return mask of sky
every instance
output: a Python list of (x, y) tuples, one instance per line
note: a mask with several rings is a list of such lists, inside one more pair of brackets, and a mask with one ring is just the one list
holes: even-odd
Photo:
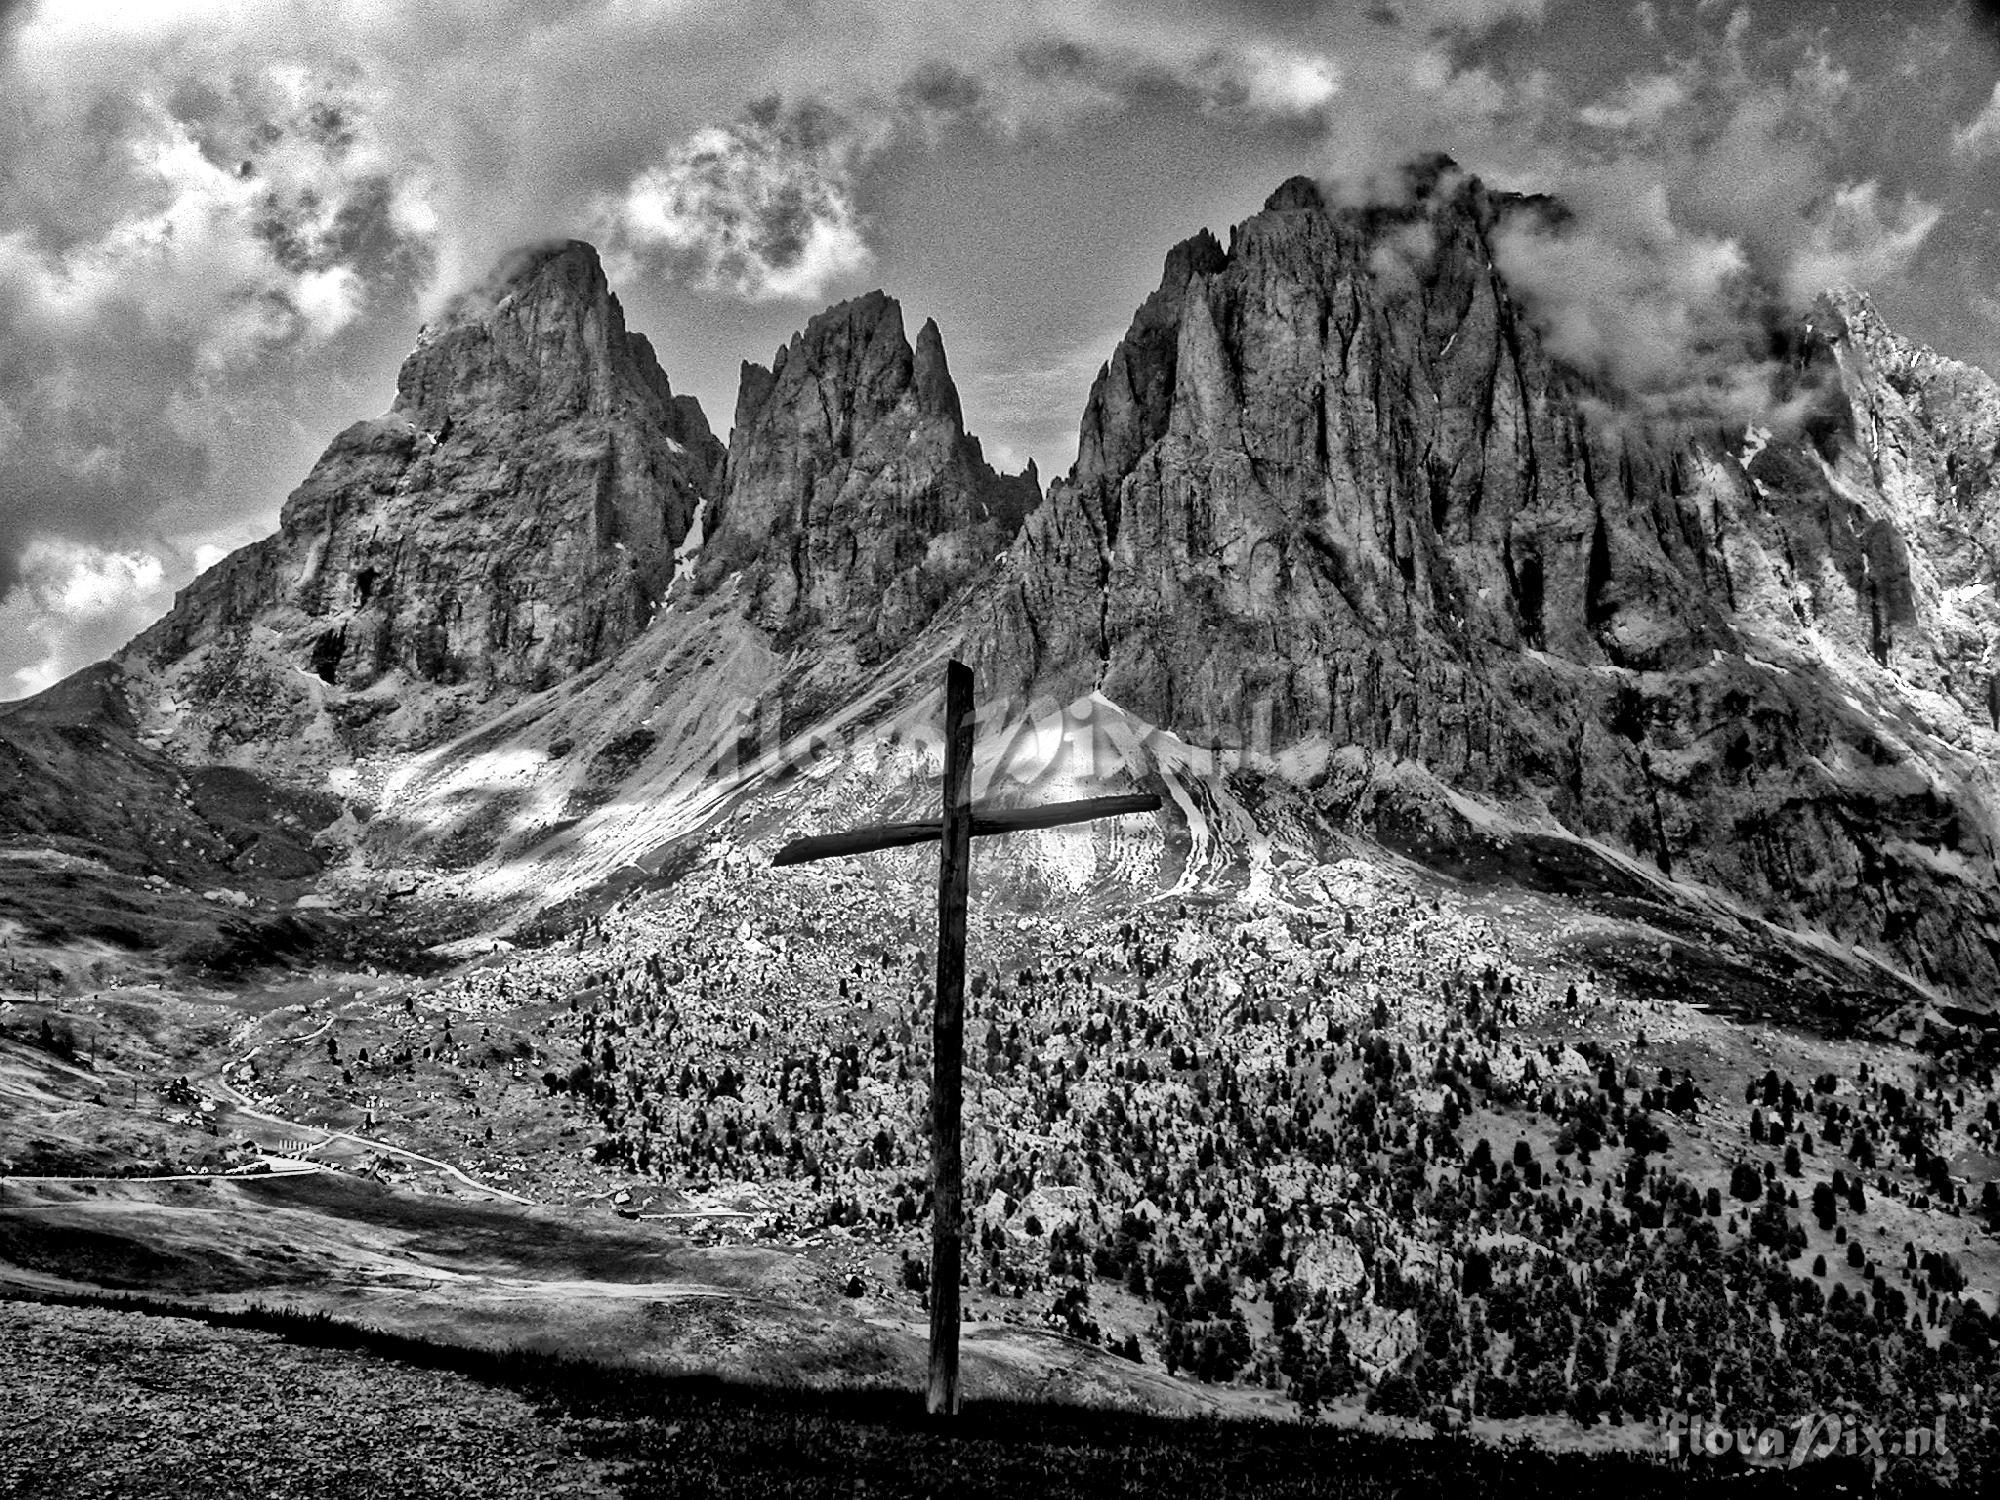
[(1828, 284), (1862, 286), (1895, 329), (2000, 373), (2000, 6), (1960, 0), (1328, 0), (1032, 0), (1012, 7), (947, 0), (202, 0), (83, 5), (0, 0), (0, 700), (32, 692), (109, 653), (160, 613), (203, 566), (274, 529), (282, 501), (341, 427), (389, 408), (397, 368), (424, 321), (517, 244), (571, 235), (598, 245), (631, 327), (649, 335), (670, 378), (727, 433), (742, 359), (764, 361), (820, 308), (878, 286), (940, 324), (969, 425), (1002, 467), (1066, 471), (1087, 389), (1178, 239), (1243, 220), (1290, 174), (1312, 174), (1341, 203), (1394, 198), (1407, 160), (1442, 151), (1498, 188), (1557, 194), (1574, 212), (1562, 227), (1511, 231), (1497, 247), (1503, 269), (1558, 353), (1659, 408), (1757, 416), (1759, 339)]

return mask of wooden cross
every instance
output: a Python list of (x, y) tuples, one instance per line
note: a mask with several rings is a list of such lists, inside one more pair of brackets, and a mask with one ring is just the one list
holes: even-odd
[(954, 660), (946, 668), (943, 809), (939, 820), (897, 823), (793, 840), (776, 854), (774, 867), (935, 841), (940, 842), (936, 992), (933, 1019), (932, 1145), (933, 1251), (930, 1282), (930, 1356), (927, 1411), (951, 1416), (958, 1410), (962, 1181), (961, 1132), (965, 954), (971, 837), (1038, 829), (1160, 809), (1160, 797), (1150, 794), (1120, 795), (1011, 810), (970, 802), (974, 719), (972, 672)]

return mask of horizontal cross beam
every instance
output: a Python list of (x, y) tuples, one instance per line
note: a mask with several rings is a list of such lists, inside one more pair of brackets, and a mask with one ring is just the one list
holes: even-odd
[[(976, 836), (1043, 829), (1114, 816), (1157, 811), (1163, 805), (1158, 794), (1140, 793), (1087, 799), (1023, 808), (999, 808), (985, 802), (973, 805), (971, 833)], [(941, 819), (884, 824), (872, 828), (797, 838), (785, 845), (771, 862), (776, 867), (938, 841), (942, 832)]]

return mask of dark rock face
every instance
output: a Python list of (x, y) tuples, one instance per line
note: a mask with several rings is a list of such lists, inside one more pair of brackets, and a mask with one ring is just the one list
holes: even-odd
[(746, 612), (756, 623), (793, 642), (809, 634), (850, 645), (862, 662), (877, 660), (916, 633), (956, 589), (976, 575), (1013, 536), (1040, 496), (1034, 475), (1000, 477), (986, 463), (977, 439), (967, 435), (937, 326), (926, 320), (912, 348), (896, 301), (876, 291), (823, 312), (778, 353), (771, 368), (744, 366), (722, 500), (704, 542), (697, 571), (699, 586), (710, 590), (741, 569)]
[(1793, 352), (1793, 429), (1776, 435), (1666, 433), (1620, 417), (1584, 381), (1552, 362), (1492, 262), (1491, 237), (1505, 215), (1539, 208), (1445, 175), (1409, 210), (1330, 211), (1309, 181), (1290, 182), (1222, 248), (1206, 234), (1182, 245), (1088, 399), (1075, 470), (1033, 517), (965, 628), (988, 691), (1060, 698), (1091, 690), (1190, 739), (1261, 750), (1317, 741), (1410, 762), (1530, 823), (1557, 824), (1624, 848), (1675, 876), (1717, 885), (1776, 919), (1874, 947), (1915, 974), (1969, 990), (2000, 980), (2000, 911), (1993, 870), (1994, 605), (1992, 439), (2000, 427), (2000, 395), (1985, 378), (1899, 345), (1854, 298), (1825, 304)]
[(460, 297), (404, 364), (391, 412), (343, 431), (283, 508), (280, 533), (228, 558), (181, 593), (172, 612), (124, 653), (154, 663), (174, 661), (256, 620), (275, 629), (293, 659), (329, 684), (361, 689), (393, 669), (419, 681), (529, 690), (609, 656), (646, 626), (675, 568), (674, 556), (701, 499), (717, 480), (724, 454), (693, 398), (675, 396), (647, 341), (628, 332), (592, 248), (572, 242), (520, 253), (484, 289)]
[[(1206, 235), (1175, 249), (1165, 280), (1096, 384), (1086, 410), (1076, 472), (1030, 529), (1031, 550), (1047, 560), (1017, 586), (1020, 615), (1070, 629), (1048, 661), (1093, 657), (1094, 684), (1118, 701), (1158, 709), (1173, 724), (1244, 725), (1251, 703), (1269, 703), (1277, 741), (1324, 731), (1336, 721), (1323, 667), (1330, 643), (1445, 637), (1462, 663), (1473, 644), (1552, 651), (1581, 664), (1647, 669), (1704, 655), (1729, 632), (1702, 592), (1682, 587), (1681, 567), (1700, 573), (1710, 551), (1690, 503), (1651, 513), (1633, 499), (1675, 501), (1675, 455), (1614, 428), (1596, 431), (1513, 307), (1485, 247), (1499, 207), (1469, 190), (1405, 218), (1330, 214), (1303, 182), (1239, 229), (1227, 255)], [(1056, 610), (1034, 596), (1043, 589), (1074, 590), (1081, 581), (1101, 608)]]

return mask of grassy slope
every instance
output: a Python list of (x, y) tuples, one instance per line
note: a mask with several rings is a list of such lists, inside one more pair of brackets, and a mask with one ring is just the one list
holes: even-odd
[[(202, 1315), (213, 1327), (275, 1331), (294, 1347), (352, 1350), (352, 1381), (412, 1385), (404, 1369), (445, 1371), (525, 1396), (536, 1406), (528, 1437), (560, 1432), (581, 1451), (577, 1470), (597, 1472), (626, 1496), (909, 1496), (949, 1494), (961, 1500), (1032, 1493), (1050, 1500), (1099, 1500), (1107, 1494), (1252, 1497), (1452, 1495), (1457, 1500), (1532, 1494), (1621, 1497), (1720, 1494), (1758, 1500), (1768, 1496), (1853, 1493), (1857, 1474), (1823, 1465), (1804, 1475), (1679, 1468), (1631, 1458), (1595, 1458), (1442, 1439), (1394, 1437), (1269, 1421), (1163, 1419), (1042, 1403), (972, 1402), (949, 1424), (927, 1418), (915, 1393), (830, 1393), (643, 1375), (570, 1359), (442, 1345), (262, 1308)], [(465, 1424), (459, 1408), (490, 1409), (492, 1400), (459, 1383), (430, 1385), (408, 1413), (410, 1424), (453, 1432)], [(155, 1383), (187, 1354), (124, 1350), (134, 1376)], [(0, 1330), (32, 1317), (60, 1328), (65, 1314), (0, 1306)], [(178, 1317), (163, 1305), (128, 1302), (97, 1305)], [(163, 1494), (172, 1486), (163, 1478), (154, 1489), (139, 1483), (116, 1494)], [(446, 1469), (437, 1492), (461, 1493)]]

